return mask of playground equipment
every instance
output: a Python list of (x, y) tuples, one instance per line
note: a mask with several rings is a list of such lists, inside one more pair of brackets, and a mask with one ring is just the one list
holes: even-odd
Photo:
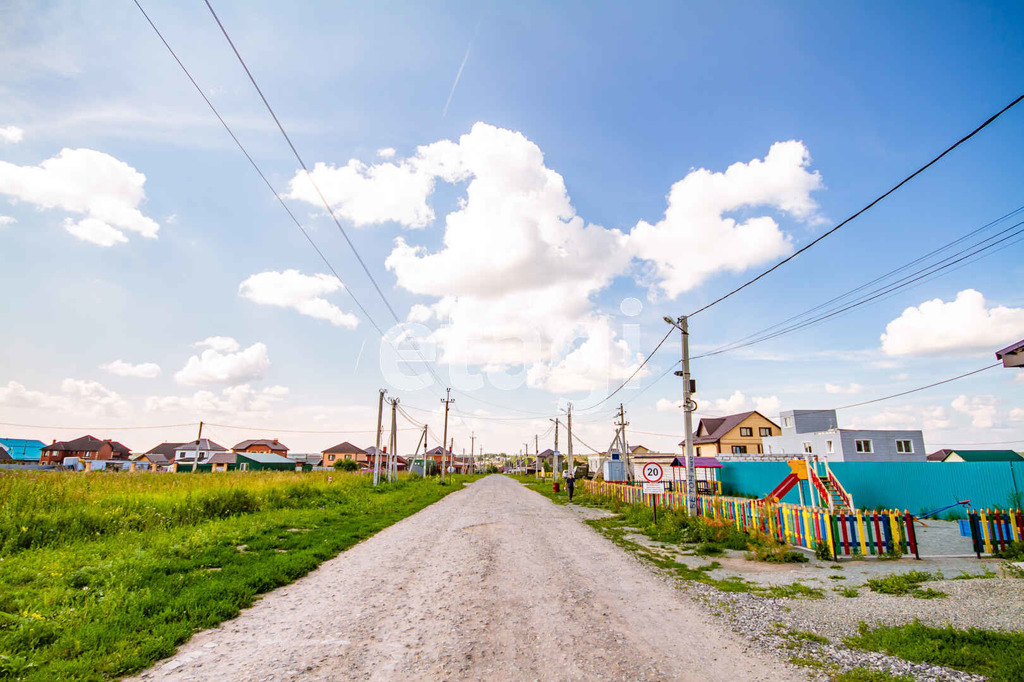
[(811, 463), (809, 456), (804, 460), (796, 459), (787, 461), (791, 471), (775, 489), (764, 498), (767, 501), (780, 502), (789, 491), (796, 487), (799, 493), (801, 505), (804, 505), (804, 496), (800, 481), (809, 481), (809, 489), (811, 506), (822, 506), (819, 501), (824, 503), (831, 513), (840, 512), (849, 512), (855, 509), (852, 497), (843, 487), (839, 481), (831, 471), (826, 460), (823, 474), (818, 471), (818, 462)]

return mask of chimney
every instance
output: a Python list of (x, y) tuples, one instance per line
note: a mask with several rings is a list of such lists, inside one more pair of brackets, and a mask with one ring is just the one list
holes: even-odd
[(273, 444), (278, 445), (279, 443), (278, 439), (274, 438), (276, 439), (273, 439)]

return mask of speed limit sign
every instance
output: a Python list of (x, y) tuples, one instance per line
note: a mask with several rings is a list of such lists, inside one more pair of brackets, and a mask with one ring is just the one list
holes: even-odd
[(646, 481), (652, 483), (661, 482), (664, 472), (662, 465), (652, 462), (644, 465), (642, 471), (643, 476)]

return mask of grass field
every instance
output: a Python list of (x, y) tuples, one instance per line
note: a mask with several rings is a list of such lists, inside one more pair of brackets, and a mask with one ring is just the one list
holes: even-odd
[(0, 680), (108, 680), (137, 670), (170, 653), (198, 630), (212, 627), (250, 605), (259, 594), (291, 582), (348, 547), (458, 489), (469, 477), (454, 477), (443, 487), (435, 480), (405, 479), (373, 489), (365, 475), (336, 473), (236, 472), (223, 474), (79, 473), (0, 473)]

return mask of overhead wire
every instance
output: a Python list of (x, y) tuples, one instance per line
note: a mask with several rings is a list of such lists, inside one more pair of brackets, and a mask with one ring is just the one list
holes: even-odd
[(713, 307), (724, 301), (755, 283), (810, 249), (869, 210), (936, 163), (948, 154), (972, 138), (990, 125), (1005, 113), (1024, 100), (1024, 94), (1021, 94), (1008, 104), (992, 115), (981, 124), (955, 142), (925, 164), (896, 184), (862, 208), (793, 253), (759, 274), (714, 300), (691, 313), (688, 317), (692, 317)]

